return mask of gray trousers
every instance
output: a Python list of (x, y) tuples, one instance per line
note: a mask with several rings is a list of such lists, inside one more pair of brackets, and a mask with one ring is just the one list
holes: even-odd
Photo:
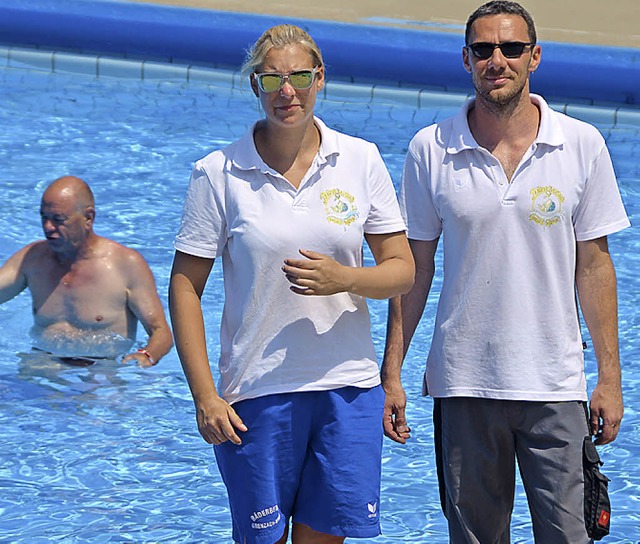
[(442, 507), (449, 524), (450, 542), (457, 544), (508, 544), (510, 540), (510, 524), (514, 501), (516, 458), (525, 489), (531, 514), (535, 541), (541, 544), (579, 544), (592, 542), (586, 532), (584, 520), (584, 481), (582, 469), (582, 447), (584, 437), (589, 434), (583, 403), (577, 401), (565, 402), (539, 402), (498, 400), (475, 398), (443, 398), (434, 400), (434, 418), (436, 457)]

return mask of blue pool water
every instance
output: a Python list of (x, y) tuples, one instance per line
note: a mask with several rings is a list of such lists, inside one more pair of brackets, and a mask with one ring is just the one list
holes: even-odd
[[(174, 350), (153, 370), (102, 362), (87, 368), (63, 367), (44, 357), (30, 354), (30, 297), (25, 293), (0, 308), (0, 542), (94, 542), (230, 542), (230, 522), (225, 493), (210, 449), (197, 434), (191, 399)], [(3, 197), (0, 209), (0, 261), (41, 234), (37, 209), (42, 189), (54, 178), (69, 173), (85, 178), (95, 191), (98, 208), (96, 231), (141, 251), (152, 267), (164, 303), (173, 250), (172, 244), (192, 163), (213, 149), (237, 139), (260, 114), (252, 94), (222, 84), (146, 81), (58, 74), (15, 68), (0, 69), (3, 97), (0, 109), (0, 185)], [(405, 447), (385, 441), (381, 517), (384, 534), (370, 543), (446, 543), (446, 524), (439, 508), (432, 443), (431, 400), (420, 397), (421, 376), (430, 337), (439, 282), (438, 278), (404, 370), (413, 438)], [(633, 227), (611, 238), (611, 250), (619, 272), (621, 351), (624, 369), (625, 419), (618, 441), (601, 449), (611, 483), (613, 515), (611, 543), (640, 543), (640, 352), (636, 342), (640, 326), (637, 294), (640, 290), (638, 238)], [(394, 180), (398, 183), (408, 140), (419, 128), (455, 112), (462, 97), (424, 96), (421, 109), (392, 98), (370, 102), (367, 89), (353, 89), (342, 94), (337, 91), (318, 104), (318, 114), (332, 127), (377, 142)], [(640, 222), (640, 124), (615, 122), (608, 112), (595, 113), (612, 153), (627, 209), (635, 226)], [(217, 360), (217, 335), (223, 297), (218, 262), (203, 298), (211, 361)], [(533, 541), (522, 487), (518, 488), (513, 524), (513, 543)], [(384, 338), (386, 304), (371, 302), (373, 334), (380, 353)], [(591, 349), (586, 355), (591, 388), (596, 374)]]

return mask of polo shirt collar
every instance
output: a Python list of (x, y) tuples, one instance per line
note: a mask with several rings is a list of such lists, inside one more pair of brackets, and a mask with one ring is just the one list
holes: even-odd
[[(546, 102), (541, 96), (534, 94), (530, 94), (531, 101), (537, 105), (541, 113), (539, 130), (534, 143), (535, 145), (544, 144), (554, 147), (561, 146), (566, 140), (560, 124), (558, 120), (551, 110)], [(455, 154), (467, 149), (476, 149), (480, 147), (473, 136), (469, 127), (468, 120), (468, 112), (474, 103), (476, 98), (470, 98), (453, 118), (453, 128), (447, 146), (447, 153), (451, 154)]]
[(539, 131), (534, 143), (539, 144), (545, 144), (554, 147), (558, 147), (565, 143), (566, 139), (557, 115), (556, 116), (544, 99), (540, 95), (530, 94), (532, 101), (539, 106), (541, 117)]
[(339, 148), (338, 133), (334, 130), (326, 126), (318, 117), (314, 117), (314, 121), (321, 135), (321, 144), (318, 153), (318, 158), (320, 159), (320, 163), (326, 162), (332, 155), (339, 155), (340, 151)]
[[(263, 173), (275, 173), (262, 159), (257, 151), (253, 136), (257, 121), (250, 128), (236, 143), (234, 152), (230, 158), (233, 166), (242, 170), (259, 170)], [(338, 136), (336, 132), (325, 125), (319, 118), (314, 116), (314, 122), (318, 128), (321, 136), (321, 144), (318, 153), (318, 159), (320, 164), (326, 162), (330, 156), (339, 154)]]

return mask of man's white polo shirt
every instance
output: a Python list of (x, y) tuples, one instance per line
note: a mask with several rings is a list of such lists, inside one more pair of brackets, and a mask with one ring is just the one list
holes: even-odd
[(594, 127), (551, 110), (540, 96), (531, 95), (542, 114), (538, 136), (521, 161), (509, 183), (498, 160), (475, 142), (468, 125), (467, 113), (473, 101), (466, 104), (457, 116), (421, 130), (412, 140), (407, 157), (400, 200), (407, 221), (409, 238), (417, 240), (434, 240), (443, 233), (444, 255), (444, 277), (426, 373), (427, 392), (435, 397), (465, 396), (501, 399), (554, 401), (587, 399), (582, 346), (575, 296), (576, 242), (603, 237), (629, 226), (604, 139)]
[(266, 165), (256, 151), (252, 127), (242, 139), (207, 156), (195, 164), (175, 245), (178, 251), (205, 258), (222, 256), (225, 296), (221, 328), (220, 393), (228, 402), (283, 392), (333, 389), (347, 386), (372, 387), (380, 383), (366, 300), (348, 292), (329, 296), (309, 297), (294, 294), (281, 269), (285, 258), (300, 258), (299, 249), (306, 249), (329, 255), (343, 265), (363, 266), (363, 234), (386, 234), (405, 230), (390, 177), (375, 144), (330, 130), (316, 117), (315, 122), (321, 132), (321, 146), (313, 163), (297, 190), (281, 175)]

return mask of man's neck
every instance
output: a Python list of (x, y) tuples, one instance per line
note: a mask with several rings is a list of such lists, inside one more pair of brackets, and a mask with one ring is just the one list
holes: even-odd
[(509, 141), (516, 145), (529, 145), (534, 141), (538, 131), (540, 120), (540, 110), (531, 100), (529, 93), (524, 93), (521, 98), (507, 104), (494, 104), (481, 97), (476, 97), (476, 101), (468, 113), (468, 119), (469, 127), (478, 144), (492, 152), (501, 142)]
[(81, 244), (59, 252), (55, 252), (54, 255), (55, 259), (63, 266), (70, 267), (77, 262), (90, 259), (94, 253), (95, 241), (97, 240), (97, 236), (92, 232), (87, 239)]

